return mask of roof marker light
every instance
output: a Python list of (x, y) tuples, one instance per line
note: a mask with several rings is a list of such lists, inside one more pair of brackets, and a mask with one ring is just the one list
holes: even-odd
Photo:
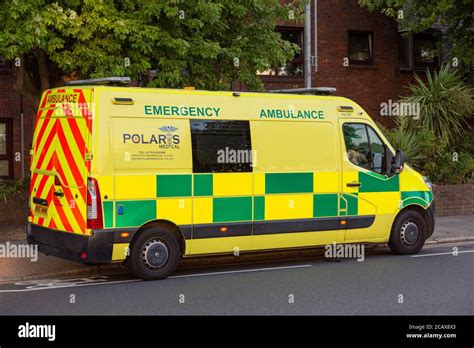
[(337, 109), (339, 112), (353, 112), (354, 110), (355, 109), (351, 106), (338, 106)]
[(132, 105), (134, 104), (134, 100), (131, 98), (124, 98), (116, 97), (112, 99), (112, 103), (116, 105)]

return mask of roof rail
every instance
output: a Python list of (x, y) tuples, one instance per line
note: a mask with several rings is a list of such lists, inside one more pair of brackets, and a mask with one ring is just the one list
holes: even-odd
[(66, 85), (70, 86), (87, 85), (108, 85), (112, 84), (119, 85), (128, 85), (132, 82), (131, 81), (130, 77), (106, 77), (102, 78), (91, 79), (81, 80), (72, 80), (67, 82)]
[(296, 94), (315, 95), (328, 95), (336, 92), (336, 88), (332, 87), (313, 87), (311, 88), (295, 88), (289, 89), (271, 90), (267, 90), (267, 92), (272, 93)]

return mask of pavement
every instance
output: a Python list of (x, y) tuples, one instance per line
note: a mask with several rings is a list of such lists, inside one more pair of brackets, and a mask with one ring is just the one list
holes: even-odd
[(266, 263), (259, 262), (246, 265), (202, 268), (197, 270), (178, 270), (176, 274), (164, 280), (154, 281), (144, 281), (125, 274), (79, 277), (61, 277), (0, 283), (0, 315), (205, 315), (439, 315), (474, 315), (474, 293), (471, 288), (474, 283), (474, 242), (427, 245), (418, 255), (395, 255), (388, 251), (372, 251), (360, 262), (353, 258), (340, 259), (336, 262), (329, 262), (322, 257), (307, 260), (295, 259), (291, 261)]
[[(6, 258), (0, 259), (0, 282), (16, 280), (64, 276), (86, 276), (108, 274), (122, 274), (128, 272), (122, 264), (115, 264), (96, 266), (88, 266), (46, 255), (38, 254), (36, 260), (32, 258)], [(192, 260), (187, 260), (181, 263), (180, 268), (187, 269), (217, 264), (226, 265), (232, 264), (243, 265), (261, 261), (286, 261), (296, 259), (300, 260), (311, 259), (319, 255), (320, 249), (276, 252), (242, 255), (237, 258), (232, 256), (220, 257), (200, 258)], [(426, 246), (433, 245), (440, 245), (446, 243), (454, 243), (474, 241), (474, 215), (466, 215), (462, 216), (437, 217), (435, 231), (432, 237), (426, 242)], [(15, 244), (26, 244), (23, 227), (2, 226), (0, 230), (0, 245)], [(372, 245), (367, 248), (382, 251), (387, 249), (386, 245)]]

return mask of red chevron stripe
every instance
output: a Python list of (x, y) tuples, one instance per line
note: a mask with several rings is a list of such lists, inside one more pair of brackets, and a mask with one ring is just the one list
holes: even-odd
[(51, 94), (52, 90), (48, 90), (45, 95), (39, 107), (39, 109), (37, 113), (37, 116), (35, 121), (34, 128), (32, 129), (36, 129), (37, 124), (43, 111), (42, 109), (45, 107), (48, 97)]
[(82, 115), (84, 118), (86, 122), (87, 127), (90, 134), (92, 131), (92, 114), (88, 108), (88, 104), (86, 100), (82, 89), (75, 89), (74, 92), (79, 93), (79, 97), (78, 104), (80, 108)]
[[(82, 215), (76, 205), (76, 208), (71, 208), (75, 217), (82, 230), (83, 229), (85, 228), (85, 224), (84, 219)], [(65, 193), (66, 199), (70, 202), (74, 200), (71, 190), (67, 187), (63, 187), (63, 189)], [(61, 177), (64, 177), (64, 173), (63, 168), (59, 165), (55, 167), (57, 171)], [(84, 201), (85, 203), (86, 201), (86, 190), (84, 189), (79, 189), (81, 195)]]
[(64, 226), (65, 230), (70, 232), (74, 232), (74, 231), (68, 220), (63, 208), (60, 203), (56, 203), (55, 205), (56, 209), (57, 212), (60, 219), (60, 220)]
[[(47, 175), (43, 175), (43, 176), (38, 187), (36, 194), (37, 197), (41, 197), (41, 195), (47, 180), (49, 176)], [(54, 162), (56, 154), (54, 153), (51, 159), (46, 168), (46, 170), (51, 170), (53, 167)]]
[(48, 227), (53, 229), (57, 229), (56, 223), (54, 222), (54, 218), (51, 218), (50, 222)]
[(59, 122), (57, 129), (58, 138), (61, 144), (61, 147), (64, 153), (67, 162), (75, 180), (76, 186), (81, 187), (84, 183), (84, 181), (80, 171), (75, 161), (72, 153), (68, 145), (68, 143), (61, 125)]
[[(38, 218), (38, 225), (43, 225), (44, 221), (44, 218), (40, 218), (42, 217)], [(53, 186), (51, 186), (49, 191), (48, 194), (49, 198), (53, 193)]]
[(51, 116), (54, 111), (55, 110), (48, 110), (45, 116), (45, 119), (40, 130), (36, 139), (35, 147), (35, 151), (39, 150), (38, 149), (39, 144), (41, 140), (48, 125), (51, 118)]
[[(49, 147), (53, 140), (55, 135), (55, 130), (51, 130), (50, 134), (49, 134), (47, 139), (41, 152), (37, 163), (36, 165), (36, 169), (41, 169), (44, 160), (47, 152), (47, 148)], [(34, 173), (31, 180), (32, 183), (35, 184), (37, 175)], [(54, 157), (54, 152), (52, 157), (53, 159)], [(54, 122), (58, 122), (57, 120)], [(53, 128), (55, 127), (54, 125)]]
[(73, 118), (68, 118), (67, 120), (72, 133), (75, 139), (77, 147), (81, 153), (83, 160), (85, 160), (85, 152), (87, 152), (86, 145), (85, 147), (85, 142), (81, 133), (81, 131), (77, 124), (77, 120)]

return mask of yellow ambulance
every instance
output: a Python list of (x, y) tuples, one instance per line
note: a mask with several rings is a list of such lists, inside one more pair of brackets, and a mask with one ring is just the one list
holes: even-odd
[(43, 253), (90, 264), (96, 264), (126, 261), (134, 275), (146, 279), (161, 279), (173, 273), (182, 257), (314, 247), (334, 243), (387, 243), (396, 254), (416, 254), (434, 230), (434, 203), (430, 183), (403, 161), (403, 152), (395, 151), (365, 111), (353, 101), (342, 97), (264, 93), (137, 88), (89, 84), (50, 89), (43, 93), (36, 120), (31, 155), (30, 213), (27, 226), (28, 241), (37, 245)]

